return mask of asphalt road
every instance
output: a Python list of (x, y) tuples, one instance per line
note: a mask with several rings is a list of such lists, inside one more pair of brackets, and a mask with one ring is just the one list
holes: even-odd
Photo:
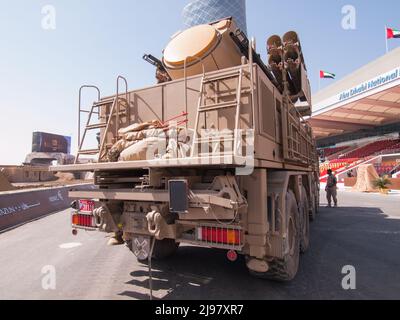
[[(184, 246), (179, 249), (177, 255), (169, 260), (154, 265), (154, 297), (161, 299), (224, 299), (228, 300), (267, 299), (400, 299), (400, 195), (370, 195), (346, 192), (339, 192), (341, 208), (335, 209), (322, 208), (317, 220), (311, 225), (312, 238), (310, 251), (302, 256), (299, 274), (293, 282), (285, 284), (255, 279), (249, 276), (242, 258), (234, 263), (228, 262), (223, 251)], [(139, 263), (125, 246), (107, 247), (107, 235), (99, 233), (80, 232), (76, 237), (72, 236), (69, 224), (69, 211), (63, 211), (17, 228), (0, 235), (0, 299), (148, 299), (148, 287), (147, 266)], [(344, 275), (340, 272), (345, 265), (354, 265), (356, 272), (356, 290), (344, 290), (341, 285)], [(326, 203), (322, 198), (322, 206)]]

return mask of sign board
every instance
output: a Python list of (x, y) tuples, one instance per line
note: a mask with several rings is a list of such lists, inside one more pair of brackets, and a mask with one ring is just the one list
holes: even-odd
[(71, 150), (71, 137), (67, 136), (58, 135), (41, 132), (34, 132), (32, 142), (32, 152), (45, 153), (59, 153), (70, 154)]
[(313, 114), (314, 116), (337, 108), (344, 105), (369, 96), (377, 93), (381, 91), (386, 90), (394, 86), (399, 85), (400, 79), (400, 66), (390, 71), (377, 76), (371, 79), (339, 93), (325, 100), (315, 104), (313, 107)]

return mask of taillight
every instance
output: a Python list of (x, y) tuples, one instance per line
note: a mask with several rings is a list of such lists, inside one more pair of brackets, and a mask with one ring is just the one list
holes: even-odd
[(77, 214), (73, 214), (72, 217), (72, 224), (75, 225), (79, 225), (80, 219), (79, 220), (79, 215)]
[(93, 215), (89, 214), (74, 213), (72, 216), (72, 225), (74, 226), (91, 228), (95, 228), (94, 217)]
[(79, 209), (77, 209), (81, 212), (88, 212), (92, 213), (95, 208), (95, 202), (93, 200), (89, 200), (83, 199), (85, 200), (78, 200)]
[(74, 207), (76, 208), (72, 215), (72, 224), (74, 227), (95, 228), (96, 228), (95, 219), (93, 212), (95, 209), (95, 201), (91, 200), (83, 199), (79, 200), (77, 200)]
[(213, 227), (197, 227), (197, 236), (198, 240), (208, 243), (213, 244), (241, 245), (241, 237), (240, 230), (236, 229), (225, 228)]

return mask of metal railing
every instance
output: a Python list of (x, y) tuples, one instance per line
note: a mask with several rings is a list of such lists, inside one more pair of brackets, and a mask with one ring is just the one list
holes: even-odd
[[(124, 114), (127, 118), (129, 123), (130, 115), (130, 101), (128, 89), (128, 83), (126, 78), (119, 75), (116, 81), (116, 97), (103, 100), (101, 100), (101, 91), (97, 86), (91, 85), (84, 85), (80, 87), (79, 92), (78, 119), (78, 153), (75, 162), (77, 164), (80, 154), (88, 154), (92, 155), (99, 154), (98, 160), (101, 160), (107, 137), (109, 131), (114, 113), (116, 118), (115, 125), (115, 134), (114, 138), (118, 140), (118, 132), (120, 128), (121, 101), (125, 101), (125, 112)], [(96, 149), (90, 150), (82, 150), (85, 140), (87, 132), (94, 129), (100, 129), (104, 128), (103, 136)], [(84, 89), (95, 89), (97, 92), (97, 101), (94, 102), (90, 110), (86, 110), (82, 108), (82, 94)], [(111, 109), (109, 113), (105, 112), (104, 113), (106, 119), (105, 123), (91, 124), (93, 114), (98, 115), (99, 120), (101, 117), (101, 107), (108, 107), (111, 103)], [(85, 130), (83, 135), (81, 137), (81, 130), (82, 122), (81, 124), (82, 113), (88, 114)], [(125, 85), (125, 97), (121, 98), (120, 85), (121, 79)]]
[(88, 113), (90, 117), (91, 111), (82, 109), (82, 93), (83, 89), (94, 89), (97, 91), (98, 95), (98, 101), (99, 101), (101, 97), (101, 93), (99, 88), (97, 86), (91, 85), (82, 85), (79, 90), (79, 94), (78, 121), (78, 150), (81, 149), (81, 114), (84, 113)]
[(116, 117), (114, 143), (118, 140), (118, 134), (120, 122), (120, 107), (119, 86), (120, 80), (124, 80), (126, 90), (125, 91), (126, 114), (126, 116), (129, 120), (129, 113), (130, 105), (128, 89), (128, 84), (127, 79), (119, 75), (117, 78), (117, 86), (116, 90), (117, 90), (108, 118), (107, 124), (100, 145), (98, 161), (101, 162), (103, 155), (103, 151), (106, 143), (107, 137), (107, 132), (109, 132), (114, 112), (116, 112)]
[(126, 116), (129, 120), (129, 114), (130, 104), (128, 90), (128, 83), (126, 78), (120, 75), (117, 78), (116, 100), (117, 102), (116, 122), (116, 131), (115, 136), (118, 140), (119, 122), (120, 111), (119, 96), (119, 86), (120, 80), (123, 80), (125, 85), (125, 103), (127, 104), (126, 107)]
[[(188, 56), (184, 59), (184, 86), (185, 112), (188, 113), (188, 95), (187, 76), (187, 63), (188, 59), (194, 59), (200, 62), (202, 67), (202, 83), (205, 77), (205, 67), (202, 59), (198, 57)], [(201, 86), (199, 99), (202, 99), (203, 92), (202, 88), (204, 88)]]

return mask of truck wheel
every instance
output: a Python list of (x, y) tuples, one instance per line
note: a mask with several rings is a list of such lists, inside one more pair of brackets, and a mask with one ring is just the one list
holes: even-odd
[(156, 240), (153, 251), (153, 259), (160, 260), (162, 260), (170, 257), (174, 255), (176, 252), (180, 244), (174, 241), (176, 240), (172, 239), (165, 239), (163, 240)]
[(315, 198), (316, 209), (315, 211), (317, 215), (319, 213), (320, 205), (320, 187), (318, 183), (315, 188)]
[[(180, 244), (176, 242), (172, 239), (164, 239), (162, 240), (156, 240), (154, 246), (152, 258), (156, 260), (162, 260), (167, 258), (175, 254)], [(132, 252), (132, 240), (128, 240), (130, 241), (127, 241), (127, 245)], [(147, 258), (143, 259), (138, 258), (137, 256), (138, 261), (142, 262), (146, 262), (148, 260)]]
[(320, 206), (320, 191), (317, 190), (316, 193), (316, 198), (315, 196), (316, 202), (316, 214), (320, 213), (319, 212)]
[(300, 205), (301, 223), (301, 230), (300, 251), (301, 253), (305, 253), (308, 250), (310, 242), (310, 215), (309, 204), (307, 195), (306, 190), (303, 185), (302, 190), (302, 199)]
[(315, 184), (314, 183), (311, 192), (311, 198), (310, 217), (310, 222), (315, 221), (317, 213), (318, 213), (319, 205), (319, 195), (318, 186)]
[(314, 221), (316, 219), (317, 209), (318, 204), (317, 201), (317, 191), (316, 187), (312, 187), (310, 197), (311, 195), (311, 203), (309, 217), (310, 221)]
[(315, 221), (316, 217), (317, 209), (316, 198), (313, 196), (312, 195), (311, 202), (312, 202), (309, 212), (309, 217), (310, 221)]
[(293, 192), (289, 191), (286, 197), (287, 219), (287, 243), (288, 251), (283, 259), (275, 259), (272, 261), (268, 262), (269, 266), (269, 270), (264, 273), (255, 272), (250, 270), (250, 274), (256, 277), (276, 281), (285, 282), (293, 280), (298, 272), (300, 253), (300, 238), (298, 230), (299, 230), (299, 216), (296, 198)]

